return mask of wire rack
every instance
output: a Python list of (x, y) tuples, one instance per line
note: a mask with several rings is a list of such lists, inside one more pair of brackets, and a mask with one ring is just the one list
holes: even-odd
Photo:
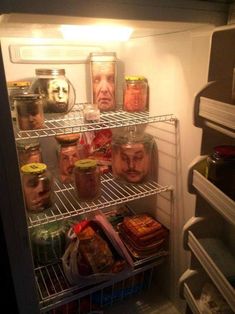
[(101, 181), (101, 194), (99, 198), (91, 202), (82, 202), (78, 200), (75, 188), (72, 184), (63, 184), (56, 180), (55, 183), (54, 195), (55, 201), (53, 207), (44, 211), (43, 213), (33, 214), (28, 214), (28, 225), (29, 229), (36, 226), (59, 220), (76, 216), (100, 209), (142, 198), (152, 195), (171, 190), (171, 187), (167, 186), (162, 186), (155, 181), (151, 181), (141, 184), (125, 184), (117, 182), (114, 178), (111, 173), (103, 174)]
[(29, 138), (35, 138), (52, 136), (71, 133), (93, 131), (97, 130), (115, 128), (133, 125), (146, 124), (146, 123), (161, 122), (171, 121), (172, 122), (176, 120), (172, 114), (161, 115), (157, 116), (150, 116), (148, 112), (129, 113), (121, 110), (109, 112), (101, 113), (100, 121), (97, 123), (83, 123), (83, 117), (82, 110), (76, 110), (65, 115), (52, 114), (48, 115), (45, 121), (45, 128), (36, 130), (32, 130), (22, 131), (15, 126), (15, 136), (16, 140), (24, 139)]

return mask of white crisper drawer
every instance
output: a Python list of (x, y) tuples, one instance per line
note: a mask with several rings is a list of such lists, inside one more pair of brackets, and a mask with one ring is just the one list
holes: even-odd
[(188, 245), (198, 260), (218, 289), (230, 306), (235, 313), (235, 290), (229, 282), (227, 278), (233, 278), (235, 275), (235, 259), (234, 257), (223, 244), (219, 238), (203, 238), (197, 239), (193, 232), (189, 230), (188, 233)]

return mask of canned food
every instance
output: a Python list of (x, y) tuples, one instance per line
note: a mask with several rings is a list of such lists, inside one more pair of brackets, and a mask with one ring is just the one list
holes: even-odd
[(42, 151), (41, 153), (40, 143), (35, 139), (27, 139), (25, 140), (21, 140), (17, 141), (16, 145), (17, 147), (18, 157), (20, 166), (22, 166), (29, 163), (41, 163), (42, 161)]
[(147, 99), (148, 101), (148, 85), (147, 80), (145, 77), (141, 76), (126, 76), (125, 78), (124, 95), (124, 105), (123, 109), (126, 111), (131, 112), (137, 112), (146, 111), (148, 108)]

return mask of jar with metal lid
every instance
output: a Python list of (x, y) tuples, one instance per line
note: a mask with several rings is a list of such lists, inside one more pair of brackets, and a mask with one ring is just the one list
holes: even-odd
[(222, 145), (215, 147), (213, 153), (207, 157), (207, 178), (216, 186), (227, 195), (235, 201), (235, 146), (231, 145)]
[(98, 53), (100, 52), (95, 52), (90, 54), (90, 61), (91, 79), (92, 99), (92, 103), (98, 106), (99, 111), (108, 111), (116, 109), (116, 71), (117, 73), (116, 66), (116, 52), (106, 52)]
[(145, 77), (141, 76), (126, 76), (125, 78), (124, 95), (123, 108), (125, 111), (132, 112), (137, 112), (146, 111), (148, 108), (148, 85), (147, 80)]
[(96, 199), (100, 194), (100, 173), (96, 160), (90, 159), (81, 159), (75, 163), (74, 173), (75, 183), (76, 188), (78, 197), (81, 201), (90, 201)]
[(31, 163), (25, 165), (21, 167), (22, 177), (22, 182), (23, 188), (26, 207), (29, 212), (36, 213), (43, 211), (51, 206), (52, 202), (52, 181), (53, 183), (52, 177), (48, 169), (46, 164), (42, 163)]
[(29, 163), (39, 163), (43, 162), (41, 149), (39, 141), (36, 139), (24, 139), (26, 140), (21, 140), (17, 141), (16, 145), (17, 149), (19, 162), (20, 166), (22, 166)]
[(30, 91), (34, 93), (38, 93), (43, 96), (44, 108), (44, 112), (51, 113), (66, 113), (71, 110), (75, 103), (76, 96), (75, 94), (75, 90), (71, 82), (66, 78), (65, 73), (65, 69), (36, 69), (36, 77), (32, 83), (31, 88), (30, 86)]
[(75, 162), (79, 159), (79, 153), (77, 144), (80, 136), (79, 132), (74, 134), (68, 134), (60, 135), (55, 137), (58, 143), (57, 153), (58, 161), (59, 173), (59, 177), (62, 183), (71, 183), (73, 180), (73, 171)]
[(31, 241), (34, 260), (36, 264), (47, 265), (45, 264), (56, 262), (63, 256), (65, 249), (66, 233), (66, 229), (64, 223), (56, 221), (52, 223), (34, 228), (30, 233), (30, 237)]
[(40, 129), (44, 127), (44, 120), (43, 105), (42, 100), (40, 95), (36, 94), (21, 94), (23, 95), (18, 95), (14, 96), (14, 105), (16, 109), (17, 117), (16, 115), (18, 127), (21, 130), (31, 130)]
[(156, 179), (156, 170), (157, 158), (155, 142), (153, 136), (144, 132), (138, 132), (135, 127), (130, 127), (122, 133), (114, 135), (112, 141), (112, 170), (114, 178), (119, 181), (125, 183), (141, 183), (145, 182), (150, 179)]

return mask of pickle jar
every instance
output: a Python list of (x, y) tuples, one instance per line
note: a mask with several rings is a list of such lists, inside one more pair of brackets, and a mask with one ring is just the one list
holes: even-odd
[(18, 127), (21, 130), (31, 130), (40, 129), (44, 127), (44, 120), (43, 105), (42, 100), (40, 95), (36, 94), (31, 94), (30, 93), (26, 94), (18, 95), (13, 98), (14, 100), (14, 105), (16, 109), (16, 116)]
[(41, 226), (35, 228), (31, 231), (30, 236), (32, 247), (34, 260), (36, 264), (47, 265), (45, 264), (56, 262), (63, 256), (65, 250), (66, 234), (66, 230), (65, 225), (61, 222), (55, 222), (51, 223)]
[(98, 109), (103, 112), (117, 109), (116, 108), (116, 71), (117, 73), (116, 66), (117, 62), (116, 61), (116, 52), (104, 52), (102, 53), (96, 52), (90, 54), (90, 63), (91, 79), (92, 101), (93, 104), (97, 105)]
[(126, 76), (125, 79), (124, 91), (123, 108), (125, 111), (132, 112), (139, 112), (148, 110), (148, 85), (147, 80), (145, 77), (141, 76)]
[(59, 174), (60, 181), (63, 183), (71, 183), (73, 180), (73, 171), (75, 162), (79, 159), (78, 142), (78, 140), (80, 136), (80, 134), (76, 133), (74, 134), (70, 134), (60, 135), (55, 137), (57, 141), (58, 144), (57, 153), (58, 162)]
[(26, 207), (29, 212), (34, 213), (38, 213), (43, 211), (48, 208), (52, 205), (52, 177), (50, 173), (47, 168), (47, 165), (43, 163), (31, 163), (25, 165), (21, 167), (22, 177), (22, 184), (23, 188)]
[(75, 163), (74, 174), (75, 180), (75, 184), (77, 192), (78, 198), (82, 201), (90, 201), (96, 199), (100, 194), (100, 173), (96, 160), (90, 159), (81, 159)]
[(231, 145), (222, 145), (214, 147), (213, 153), (207, 157), (207, 176), (208, 180), (212, 182), (216, 186), (227, 195), (235, 201), (235, 146)]
[(34, 93), (38, 93), (43, 96), (44, 112), (51, 113), (66, 113), (70, 111), (74, 105), (76, 99), (75, 90), (71, 82), (66, 78), (65, 74), (65, 69), (35, 69), (36, 77), (31, 84), (30, 91)]
[(39, 141), (35, 139), (28, 139), (24, 140), (21, 140), (17, 141), (16, 145), (17, 147), (18, 157), (20, 166), (22, 166), (29, 163), (39, 163), (43, 162), (41, 149)]
[(118, 181), (125, 183), (141, 183), (145, 182), (150, 179), (156, 179), (156, 171), (157, 160), (156, 147), (154, 139), (151, 135), (144, 132), (139, 132), (134, 128), (127, 128), (126, 132), (119, 133), (114, 135), (112, 139), (112, 170), (114, 178)]

